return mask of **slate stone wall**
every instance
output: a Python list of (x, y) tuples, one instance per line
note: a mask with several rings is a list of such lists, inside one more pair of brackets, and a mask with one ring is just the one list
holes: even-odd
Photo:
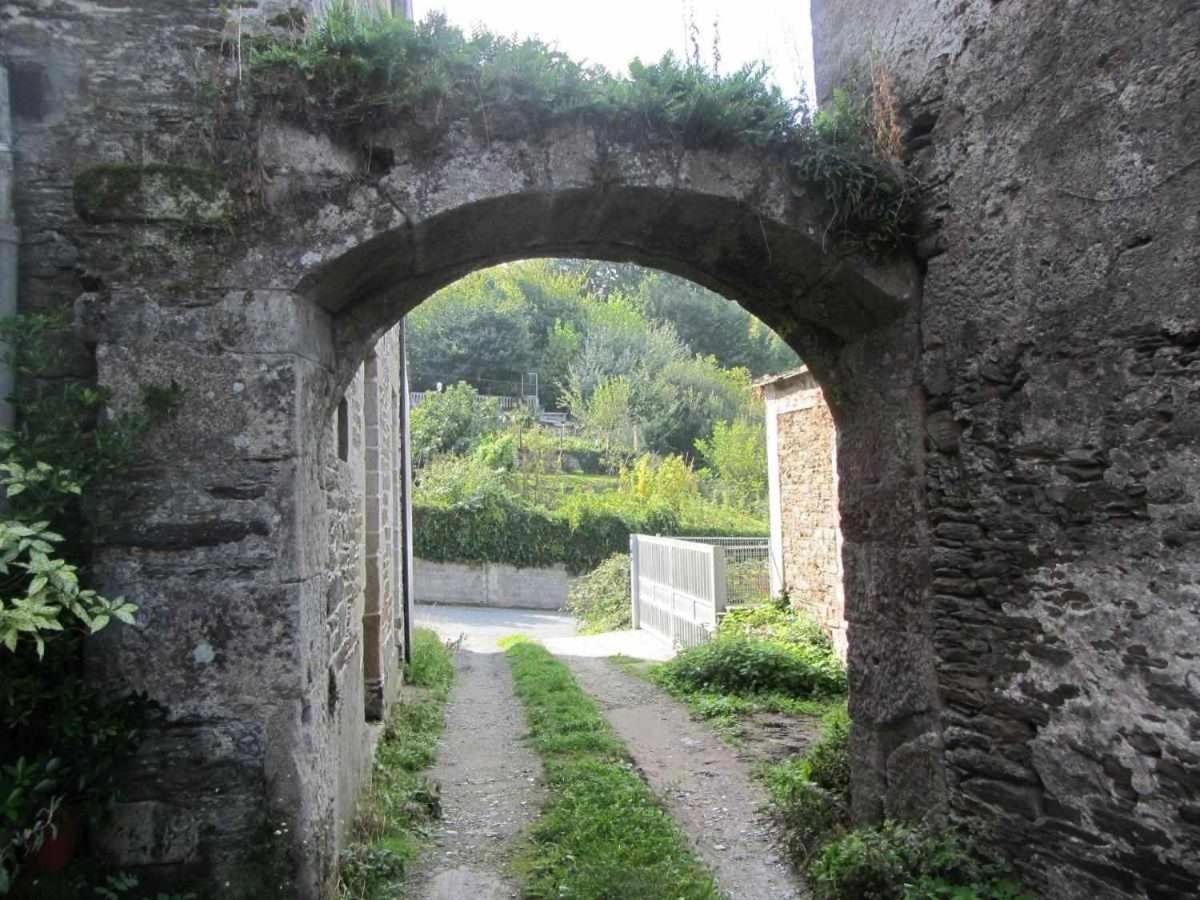
[(1046, 2), (813, 0), (818, 86), (823, 94), (876, 58), (898, 78), (914, 167), (928, 187), (921, 250), (926, 267), (920, 324), (922, 394), (927, 411), (925, 481), (930, 532), (937, 689), (942, 701), (946, 767), (952, 816), (1019, 860), (1026, 876), (1049, 897), (1193, 897), (1200, 883), (1200, 681), (1194, 637), (1200, 632), (1200, 293), (1200, 98), (1200, 6), (1177, 2)]

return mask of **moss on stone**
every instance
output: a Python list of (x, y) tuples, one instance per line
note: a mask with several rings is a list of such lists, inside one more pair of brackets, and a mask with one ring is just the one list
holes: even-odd
[(74, 180), (74, 206), (80, 217), (89, 222), (135, 222), (178, 221), (196, 223), (221, 221), (226, 216), (227, 198), (217, 175), (211, 170), (180, 165), (158, 164), (143, 165), (107, 163), (91, 167), (79, 173)]

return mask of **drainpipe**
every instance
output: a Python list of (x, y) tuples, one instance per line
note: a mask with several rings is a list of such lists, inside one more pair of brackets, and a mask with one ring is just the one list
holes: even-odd
[[(0, 63), (0, 320), (17, 314), (17, 274), (19, 231), (15, 224), (13, 205), (14, 166), (13, 161), (13, 138), (8, 68)], [(14, 426), (14, 412), (9, 398), (14, 388), (11, 366), (7, 360), (0, 359), (0, 429), (7, 430)]]
[(410, 416), (410, 392), (407, 369), (406, 350), (406, 320), (402, 318), (399, 324), (400, 393), (401, 435), (402, 444), (401, 465), (401, 485), (403, 497), (402, 529), (403, 575), (403, 658), (405, 663), (412, 663), (413, 619), (415, 612), (413, 533), (412, 505), (413, 487)]

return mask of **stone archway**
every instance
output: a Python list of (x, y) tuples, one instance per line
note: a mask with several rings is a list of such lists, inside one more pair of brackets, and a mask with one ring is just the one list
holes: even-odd
[[(1191, 892), (1196, 880), (1195, 683), (1197, 430), (1195, 425), (1197, 124), (1186, 89), (1195, 82), (1196, 11), (1172, 2), (1059, 4), (813, 2), (819, 88), (824, 95), (872, 58), (895, 74), (929, 227), (919, 311), (911, 271), (822, 253), (820, 199), (791, 192), (780, 161), (739, 151), (707, 155), (672, 145), (606, 145), (584, 130), (553, 133), (531, 142), (481, 144), (455, 133), (438, 152), (411, 153), (402, 133), (376, 136), (392, 153), (388, 173), (364, 164), (362, 148), (283, 126), (230, 134), (213, 125), (204, 90), (231, 46), (232, 23), (211, 1), (145, 0), (136, 4), (7, 3), (0, 49), (14, 80), (14, 163), (22, 309), (75, 309), (100, 381), (130, 402), (145, 384), (177, 381), (187, 392), (178, 418), (154, 435), (130, 477), (132, 500), (102, 514), (95, 572), (140, 605), (139, 627), (105, 635), (92, 658), (95, 674), (152, 691), (169, 718), (146, 742), (116, 821), (122, 859), (190, 881), (313, 896), (330, 876), (339, 825), (363, 771), (362, 727), (328, 711), (345, 598), (324, 584), (332, 509), (321, 489), (324, 422), (373, 335), (456, 271), (531, 253), (587, 252), (662, 266), (738, 298), (795, 344), (825, 386), (838, 423), (859, 814), (915, 812), (939, 801), (947, 777), (952, 816), (1015, 858), (1034, 884), (1062, 896)], [(205, 144), (248, 151), (266, 212), (237, 219)], [(246, 33), (313, 0), (263, 0), (235, 7)], [(573, 225), (571, 245), (517, 226), (554, 213)], [(688, 226), (694, 249), (660, 243)], [(582, 230), (592, 205), (608, 232)], [(1114, 85), (1113, 102), (1097, 102), (1097, 81)]]
[[(171, 710), (172, 724), (150, 742), (165, 761), (192, 760), (197, 776), (182, 784), (158, 784), (119, 810), (116, 848), (130, 863), (166, 863), (204, 878), (259, 867), (258, 879), (295, 871), (300, 893), (315, 893), (332, 871), (333, 852), (369, 763), (357, 692), (343, 688), (343, 670), (361, 668), (362, 639), (346, 624), (355, 584), (329, 581), (347, 512), (328, 481), (335, 408), (379, 337), (433, 291), (476, 268), (527, 256), (580, 256), (635, 262), (682, 275), (737, 300), (794, 344), (825, 385), (838, 420), (857, 767), (855, 801), (861, 815), (923, 811), (942, 789), (926, 600), (927, 581), (920, 480), (922, 412), (914, 386), (919, 279), (913, 262), (844, 255), (825, 243), (823, 199), (795, 188), (783, 163), (766, 153), (612, 144), (586, 128), (558, 131), (538, 142), (484, 143), (461, 133), (430, 159), (393, 140), (389, 171), (364, 177), (360, 159), (322, 136), (267, 123), (259, 142), (270, 207), (251, 227), (207, 234), (204, 252), (180, 242), (150, 243), (175, 264), (155, 263), (80, 303), (103, 383), (128, 398), (146, 381), (176, 380), (188, 397), (177, 419), (152, 441), (138, 502), (114, 515), (97, 556), (106, 584), (142, 605), (143, 628), (111, 634), (97, 671), (150, 691)], [(76, 201), (88, 219), (146, 239), (170, 224), (145, 211), (174, 184), (158, 168), (131, 167), (121, 175), (148, 222), (125, 224), (133, 216), (88, 206), (97, 181), (114, 177), (108, 169), (80, 176)], [(238, 802), (269, 815), (252, 839), (222, 811)], [(229, 779), (220, 806), (210, 802), (215, 771)]]

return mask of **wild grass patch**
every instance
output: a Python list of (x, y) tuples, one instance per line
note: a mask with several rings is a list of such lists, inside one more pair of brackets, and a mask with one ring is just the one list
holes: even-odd
[(711, 877), (687, 847), (685, 837), (632, 766), (624, 747), (607, 723), (595, 702), (580, 688), (567, 668), (540, 645), (517, 639), (505, 649), (515, 678), (516, 691), (529, 716), (532, 743), (542, 757), (550, 790), (550, 803), (528, 833), (528, 842), (513, 866), (522, 880), (522, 896), (536, 900), (567, 897), (594, 900), (618, 897), (671, 898), (681, 900), (717, 900), (719, 896)]
[(849, 831), (829, 843), (807, 867), (809, 884), (818, 900), (1033, 900), (1017, 880), (1002, 866), (981, 861), (969, 843), (953, 832), (937, 832), (886, 821), (881, 825)]
[(444, 725), (444, 707), (454, 680), (453, 654), (433, 631), (416, 629), (413, 635), (413, 653), (407, 682), (410, 686), (393, 707), (378, 746), (371, 782), (358, 803), (350, 844), (344, 849), (340, 858), (338, 900), (380, 900), (396, 896), (408, 867), (417, 856), (430, 824), (440, 816), (439, 788), (422, 773), (436, 760), (438, 741)]

